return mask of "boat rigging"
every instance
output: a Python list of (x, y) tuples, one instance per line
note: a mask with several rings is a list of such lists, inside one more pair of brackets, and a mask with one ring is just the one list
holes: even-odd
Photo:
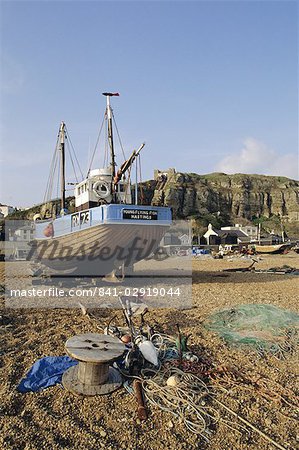
[[(138, 149), (133, 151), (128, 159), (124, 161), (118, 170), (116, 170), (116, 161), (113, 131), (113, 123), (114, 123), (124, 157), (125, 157), (122, 145), (112, 111), (110, 98), (115, 96), (119, 97), (119, 93), (104, 92), (103, 94), (106, 98), (106, 107), (103, 121), (86, 177), (84, 178), (74, 151), (72, 146), (74, 159), (70, 150), (69, 152), (74, 170), (75, 169), (74, 158), (78, 166), (83, 179), (79, 182), (76, 174), (76, 183), (67, 183), (74, 184), (75, 205), (76, 211), (95, 207), (104, 204), (121, 203), (128, 204), (132, 204), (131, 183), (131, 169), (134, 161), (136, 165), (135, 204), (137, 204), (138, 198), (137, 193), (138, 191), (137, 166), (141, 151), (146, 143), (141, 144)], [(70, 139), (68, 135), (65, 123), (61, 122), (60, 126), (56, 151), (59, 155), (59, 160), (54, 158), (51, 168), (52, 174), (49, 179), (45, 198), (45, 202), (50, 200), (53, 188), (53, 181), (54, 173), (57, 167), (60, 174), (60, 215), (66, 214), (66, 199), (65, 194), (66, 190), (65, 159), (65, 145)], [(92, 169), (91, 167), (103, 127), (105, 120), (110, 159), (103, 168)], [(57, 195), (58, 193), (58, 183), (57, 185)]]

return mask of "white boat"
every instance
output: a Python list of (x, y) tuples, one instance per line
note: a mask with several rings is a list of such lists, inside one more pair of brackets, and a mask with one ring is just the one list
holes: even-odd
[(290, 244), (288, 243), (281, 243), (283, 244), (264, 245), (255, 245), (255, 250), (257, 253), (266, 254), (275, 254), (282, 253), (288, 249), (289, 247), (290, 249)]
[(137, 179), (135, 187), (135, 201), (132, 205), (131, 181), (126, 176), (137, 159), (144, 145), (133, 151), (130, 157), (116, 170), (116, 166), (113, 136), (113, 115), (110, 103), (110, 98), (119, 94), (105, 93), (106, 101), (105, 118), (106, 122), (110, 162), (106, 167), (89, 170), (86, 178), (76, 184), (74, 189), (75, 203), (75, 212), (69, 215), (66, 210), (65, 187), (65, 138), (66, 128), (63, 121), (60, 126), (58, 145), (60, 157), (61, 201), (61, 211), (58, 217), (45, 220), (36, 221), (35, 239), (33, 243), (30, 258), (46, 266), (56, 270), (70, 271), (77, 276), (104, 276), (119, 269), (131, 268), (135, 262), (142, 260), (155, 252), (163, 236), (172, 222), (171, 208), (165, 207), (157, 207), (138, 204), (137, 191)]

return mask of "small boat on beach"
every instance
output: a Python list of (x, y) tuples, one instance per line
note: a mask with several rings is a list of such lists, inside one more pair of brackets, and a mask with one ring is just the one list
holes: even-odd
[(289, 243), (281, 243), (283, 244), (267, 245), (254, 245), (256, 253), (265, 254), (277, 254), (282, 253), (291, 247)]

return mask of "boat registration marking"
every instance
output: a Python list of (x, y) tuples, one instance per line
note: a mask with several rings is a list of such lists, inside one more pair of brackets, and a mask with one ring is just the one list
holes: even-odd
[(158, 218), (158, 211), (156, 210), (151, 210), (131, 209), (123, 209), (123, 219), (136, 220), (157, 220)]
[(90, 223), (90, 211), (82, 211), (84, 212), (80, 212), (72, 214), (71, 219), (71, 224), (72, 228), (75, 227), (80, 226), (87, 223)]

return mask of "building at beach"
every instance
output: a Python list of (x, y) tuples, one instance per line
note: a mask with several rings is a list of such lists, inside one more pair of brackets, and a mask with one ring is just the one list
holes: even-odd
[(248, 244), (251, 240), (249, 236), (238, 228), (238, 229), (229, 230), (223, 229), (217, 229), (213, 228), (212, 224), (209, 224), (207, 231), (203, 236), (206, 243), (205, 245), (209, 245), (210, 246), (223, 244), (227, 245), (231, 245)]
[(11, 206), (2, 204), (0, 202), (0, 213), (4, 215), (2, 216), (5, 217), (15, 211), (15, 208)]
[(246, 225), (234, 224), (236, 225), (232, 226), (221, 227), (221, 232), (222, 230), (227, 231), (240, 231), (244, 234), (249, 237), (252, 241), (257, 239), (258, 237), (258, 226)]
[(29, 242), (33, 240), (34, 236), (34, 223), (29, 222), (21, 226), (17, 229), (12, 231), (9, 235), (5, 243), (5, 254), (7, 260), (25, 260), (30, 250)]

